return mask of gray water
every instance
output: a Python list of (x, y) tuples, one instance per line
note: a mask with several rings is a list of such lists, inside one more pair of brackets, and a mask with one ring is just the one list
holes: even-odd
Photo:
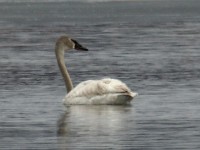
[[(200, 150), (200, 144), (200, 77), (200, 1), (172, 0), (152, 0), (146, 1), (89, 3), (85, 2), (25, 3), (0, 3), (0, 149), (17, 150), (40, 149), (47, 150), (110, 149), (128, 150), (139, 149), (175, 149)], [(133, 90), (139, 93), (130, 106), (74, 106), (66, 107), (62, 105), (62, 100), (66, 93), (63, 81), (56, 63), (54, 51), (54, 44), (57, 38), (64, 34), (69, 35), (88, 48), (89, 52), (80, 52), (76, 51), (66, 54), (66, 63), (71, 74), (72, 79), (75, 85), (84, 80), (106, 77), (118, 78), (124, 82)]]

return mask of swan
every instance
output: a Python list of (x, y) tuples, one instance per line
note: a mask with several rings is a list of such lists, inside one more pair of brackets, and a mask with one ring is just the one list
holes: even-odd
[(74, 88), (73, 89), (73, 84), (66, 66), (65, 64), (64, 57), (65, 51), (70, 51), (68, 50), (74, 49), (84, 51), (88, 51), (88, 49), (84, 47), (75, 40), (67, 36), (61, 36), (56, 42), (55, 49), (55, 53), (58, 65), (64, 80), (67, 92), (67, 94), (63, 100), (64, 105), (85, 104), (97, 104), (117, 105), (121, 105), (129, 103), (137, 94), (137, 93), (130, 90), (125, 83), (121, 82), (120, 80), (108, 78), (104, 78), (99, 80), (92, 80), (84, 81), (80, 83)]

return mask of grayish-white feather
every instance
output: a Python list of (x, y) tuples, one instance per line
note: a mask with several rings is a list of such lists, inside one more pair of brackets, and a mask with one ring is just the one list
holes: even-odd
[(65, 97), (63, 102), (68, 105), (77, 104), (111, 104), (115, 105), (126, 104), (130, 102), (137, 94), (138, 93), (133, 92), (128, 88), (126, 84), (116, 79), (106, 78), (99, 80), (90, 80), (82, 82), (79, 84), (74, 88), (69, 74), (65, 65), (64, 58), (64, 52), (71, 49), (74, 49), (87, 51), (87, 48), (86, 48), (81, 45), (76, 41), (66, 36), (62, 36), (57, 40), (56, 45), (55, 51), (58, 64), (58, 65), (63, 76), (68, 94)]

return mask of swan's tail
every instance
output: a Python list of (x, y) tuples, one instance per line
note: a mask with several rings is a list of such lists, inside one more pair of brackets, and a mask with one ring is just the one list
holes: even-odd
[(135, 92), (130, 92), (130, 96), (133, 98), (137, 96), (139, 94)]

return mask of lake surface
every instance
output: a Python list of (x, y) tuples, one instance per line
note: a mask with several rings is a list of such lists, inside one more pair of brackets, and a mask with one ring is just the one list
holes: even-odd
[[(200, 144), (200, 64), (200, 1), (173, 0), (151, 1), (113, 2), (82, 2), (28, 3), (0, 3), (0, 124), (0, 150), (26, 150), (30, 149), (57, 150), (84, 150), (105, 149), (134, 150), (143, 149), (147, 150), (174, 149), (200, 150)], [(75, 85), (84, 80), (108, 77), (120, 79), (132, 89), (140, 94), (133, 100), (130, 106), (73, 106), (67, 107), (63, 106), (62, 101), (66, 93), (63, 81), (57, 66), (54, 51), (54, 45), (57, 38), (65, 34), (71, 36), (90, 50), (86, 52), (80, 52), (76, 51), (66, 54), (66, 62), (73, 81)]]

